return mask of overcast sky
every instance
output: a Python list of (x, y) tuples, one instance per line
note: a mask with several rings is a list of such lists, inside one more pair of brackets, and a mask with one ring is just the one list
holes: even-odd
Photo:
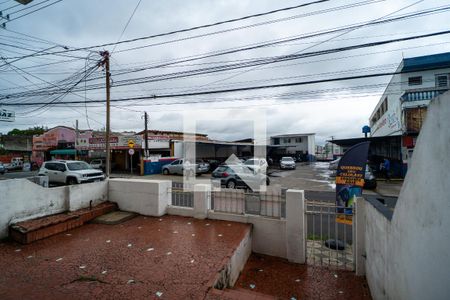
[[(353, 1), (333, 0), (327, 2), (247, 20), (179, 34), (118, 45), (111, 56), (112, 99), (273, 84), (322, 79), (395, 70), (403, 57), (411, 57), (450, 51), (450, 37), (447, 35), (300, 59), (251, 68), (121, 87), (113, 85), (121, 80), (191, 70), (245, 59), (303, 53), (445, 30), (450, 16), (448, 12), (374, 26), (362, 26), (358, 29), (251, 50), (122, 75), (118, 74), (124, 70), (196, 55), (317, 32), (441, 6), (448, 5), (448, 1), (357, 0)], [(321, 144), (331, 136), (341, 138), (362, 136), (361, 128), (368, 123), (368, 119), (390, 77), (377, 78), (231, 93), (178, 98), (149, 99), (136, 102), (117, 103), (112, 107), (111, 126), (114, 131), (138, 131), (143, 129), (142, 111), (148, 111), (150, 118), (150, 129), (183, 130), (183, 119), (207, 114), (208, 121), (199, 122), (197, 129), (215, 139), (233, 140), (251, 137), (253, 130), (252, 123), (244, 120), (255, 114), (265, 114), (268, 135), (292, 133), (316, 133), (316, 143)], [(0, 30), (0, 42), (13, 45), (37, 51), (53, 45), (36, 42), (14, 31), (75, 48), (117, 41), (137, 4), (138, 0), (64, 0), (20, 19), (13, 19), (23, 13), (11, 14), (12, 20), (5, 27), (12, 31)], [(312, 1), (229, 0), (225, 1), (158, 1), (142, 0), (121, 39), (126, 40), (230, 19), (295, 5)], [(0, 95), (36, 89), (61, 80), (84, 68), (88, 57), (90, 65), (100, 58), (98, 54), (81, 51), (70, 53), (79, 57), (69, 62), (37, 67), (37, 65), (71, 59), (58, 56), (47, 56), (28, 58), (0, 68)], [(35, 111), (29, 107), (7, 107), (16, 111), (16, 121), (12, 123), (0, 122), (0, 132), (5, 133), (13, 128), (26, 128), (36, 125), (52, 127), (58, 125), (73, 126), (77, 118), (82, 129), (99, 129), (105, 125), (105, 108), (103, 104), (89, 107), (79, 104), (74, 107), (52, 107)], [(6, 59), (33, 52), (0, 44), (0, 55)], [(105, 100), (105, 89), (86, 91), (86, 99)], [(85, 91), (78, 91), (77, 95), (69, 93), (61, 101), (81, 100), (85, 95)], [(49, 97), (16, 98), (16, 102), (48, 101)], [(15, 2), (0, 1), (0, 10), (13, 6)], [(275, 20), (270, 24), (237, 29), (235, 28)], [(234, 30), (196, 38), (191, 37), (228, 29)], [(92, 76), (104, 76), (102, 68), (97, 68)], [(147, 46), (136, 50), (122, 51), (137, 46)], [(167, 43), (172, 40), (190, 37), (190, 39)], [(104, 78), (87, 83), (104, 83)], [(105, 50), (112, 51), (114, 47), (109, 45)], [(393, 14), (408, 5), (412, 6)], [(30, 5), (43, 0), (34, 0)], [(279, 19), (291, 17), (288, 21)], [(21, 7), (8, 10), (13, 12)]]

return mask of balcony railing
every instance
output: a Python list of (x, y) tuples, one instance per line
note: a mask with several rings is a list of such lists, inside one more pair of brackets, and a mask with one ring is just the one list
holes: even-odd
[(405, 92), (401, 97), (401, 101), (417, 101), (430, 100), (434, 98), (447, 91), (447, 89), (443, 89), (439, 90), (435, 90), (421, 91)]

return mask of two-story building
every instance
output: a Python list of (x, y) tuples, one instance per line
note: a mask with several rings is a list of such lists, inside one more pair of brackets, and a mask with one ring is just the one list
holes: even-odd
[(377, 170), (381, 161), (385, 158), (391, 159), (391, 172), (393, 176), (404, 176), (407, 170), (408, 162), (412, 157), (417, 137), (426, 116), (428, 104), (436, 97), (450, 89), (450, 52), (409, 58), (402, 60), (369, 118), (371, 133), (370, 137), (332, 140), (331, 142), (342, 147), (343, 151), (356, 144), (365, 141), (370, 141), (369, 160), (373, 167)]
[(272, 136), (270, 138), (270, 145), (278, 149), (272, 151), (273, 158), (278, 159), (284, 156), (292, 156), (300, 159), (303, 161), (315, 161), (315, 133), (308, 133), (306, 134), (287, 134)]
[(439, 95), (449, 90), (450, 82), (450, 52), (403, 59), (397, 69), (397, 74), (392, 77), (383, 94), (370, 117), (371, 137), (395, 136), (399, 136), (401, 148), (399, 150), (401, 159), (406, 166), (409, 159), (412, 157), (416, 140), (426, 115), (428, 105), (430, 101)]

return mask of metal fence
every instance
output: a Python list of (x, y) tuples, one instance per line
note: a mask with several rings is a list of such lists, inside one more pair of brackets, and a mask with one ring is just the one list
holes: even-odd
[(178, 182), (172, 181), (172, 188), (175, 189), (179, 189), (183, 190), (184, 189), (193, 190), (194, 188), (194, 184), (185, 182)]
[(244, 214), (245, 210), (244, 194), (244, 190), (240, 189), (219, 189), (221, 190), (212, 191), (211, 196), (211, 209), (218, 212), (223, 212), (237, 214)]
[(342, 214), (336, 210), (339, 209), (334, 202), (322, 202), (305, 200), (306, 208), (305, 212), (306, 222), (306, 241), (307, 263), (322, 266), (339, 269), (354, 270), (354, 266), (352, 240), (352, 225), (336, 222), (336, 218)]
[(189, 207), (193, 207), (194, 199), (194, 192), (192, 191), (188, 191), (181, 189), (176, 189), (172, 188), (172, 200), (171, 205), (174, 206)]
[(276, 189), (269, 189), (264, 192), (256, 192), (248, 190), (238, 189), (220, 189), (222, 190), (212, 192), (211, 208), (215, 211), (237, 214), (250, 214), (273, 218), (284, 218), (286, 215), (286, 190)]

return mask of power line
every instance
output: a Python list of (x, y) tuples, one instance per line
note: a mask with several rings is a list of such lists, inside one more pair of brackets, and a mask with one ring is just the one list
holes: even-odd
[[(294, 6), (287, 7), (266, 12), (257, 14), (249, 15), (243, 17), (221, 21), (209, 24), (202, 25), (168, 32), (136, 38), (117, 42), (113, 42), (107, 43), (91, 46), (83, 47), (67, 50), (68, 51), (73, 51), (86, 50), (94, 48), (99, 48), (133, 42), (150, 39), (182, 33), (216, 26), (240, 21), (249, 19), (268, 15), (273, 14), (284, 11), (287, 11), (300, 8), (331, 1), (332, 0), (318, 0)], [(61, 1), (63, 0), (58, 0), (58, 2)], [(65, 51), (60, 53), (67, 52)]]
[(120, 42), (120, 41), (128, 26), (132, 19), (140, 4), (142, 0), (139, 0), (132, 13), (125, 25), (118, 39), (116, 44), (114, 46), (113, 50), (111, 52), (111, 56), (114, 52), (117, 46), (117, 43)]
[[(127, 86), (151, 82), (166, 80), (170, 80), (182, 78), (231, 70), (245, 68), (253, 66), (268, 64), (275, 62), (295, 60), (299, 59), (325, 55), (358, 49), (365, 48), (418, 39), (449, 34), (450, 30), (431, 33), (400, 38), (355, 45), (350, 46), (303, 53), (298, 54), (270, 57), (271, 58), (257, 59), (244, 63), (231, 64), (211, 67), (179, 72), (170, 73), (161, 75), (149, 76), (116, 81), (113, 86)], [(38, 94), (42, 95), (48, 93), (58, 93), (58, 90), (52, 90), (44, 89), (43, 94), (38, 91), (33, 91), (33, 93), (26, 92), (11, 94), (5, 96), (1, 96), (0, 99), (23, 97), (30, 95), (34, 96)], [(102, 84), (89, 86), (87, 90), (103, 88)]]
[(21, 15), (13, 19), (8, 20), (2, 23), (0, 26), (2, 26), (2, 27), (6, 25), (6, 23), (17, 20), (21, 18), (29, 15), (36, 12), (53, 5), (58, 3), (64, 0), (56, 0), (56, 1), (41, 7), (34, 10)]
[[(413, 73), (417, 71), (395, 71), (393, 72), (385, 72), (343, 77), (331, 78), (315, 80), (295, 82), (268, 85), (264, 85), (245, 87), (228, 89), (212, 90), (187, 93), (152, 95), (141, 97), (134, 97), (114, 99), (109, 100), (112, 102), (127, 102), (139, 100), (153, 100), (153, 99), (189, 97), (195, 96), (206, 95), (241, 92), (285, 87), (309, 85), (334, 82), (346, 81), (379, 77), (399, 75), (401, 74)], [(1, 105), (10, 106), (33, 106), (47, 104), (49, 102), (28, 102), (26, 103), (0, 103)], [(65, 101), (64, 103), (60, 103), (61, 105), (74, 104), (80, 104), (85, 102), (83, 101)], [(88, 103), (105, 103), (107, 100), (92, 100)], [(426, 71), (442, 69), (440, 65), (439, 67), (427, 68), (422, 71)], [(191, 102), (184, 102), (176, 104), (188, 104)]]

